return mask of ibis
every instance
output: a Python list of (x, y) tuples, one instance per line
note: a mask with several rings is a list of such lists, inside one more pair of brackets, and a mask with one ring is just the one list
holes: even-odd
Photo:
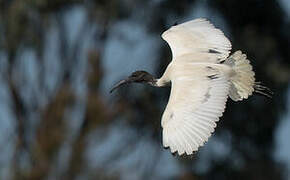
[(110, 92), (123, 85), (131, 83), (142, 83), (157, 87), (161, 87), (171, 83), (171, 90), (169, 100), (161, 119), (163, 147), (170, 148), (171, 153), (191, 155), (201, 146), (205, 143), (214, 131), (217, 123), (225, 110), (226, 102), (229, 96), (234, 101), (240, 101), (249, 97), (255, 92), (271, 98), (272, 91), (268, 88), (260, 83), (255, 81), (255, 74), (246, 55), (239, 50), (230, 55), (231, 47), (231, 43), (221, 30), (216, 28), (206, 19), (200, 18), (177, 25), (174, 25), (163, 33), (162, 37), (170, 46), (172, 53), (172, 60), (166, 69), (163, 75), (159, 79), (145, 71), (138, 71), (134, 72), (127, 78), (121, 81), (114, 86)]

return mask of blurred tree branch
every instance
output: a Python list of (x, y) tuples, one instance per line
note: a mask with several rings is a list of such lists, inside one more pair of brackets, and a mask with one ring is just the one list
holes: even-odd
[[(169, 89), (159, 91), (149, 88), (143, 88), (135, 98), (133, 89), (120, 90), (117, 96), (118, 101), (111, 108), (104, 98), (100, 88), (101, 82), (105, 74), (102, 63), (107, 41), (110, 37), (110, 29), (115, 22), (131, 18), (135, 21), (148, 25), (148, 32), (155, 36), (165, 30), (168, 23), (176, 19), (185, 17), (190, 12), (193, 2), (188, 0), (176, 1), (120, 1), (90, 0), (86, 1), (76, 0), (0, 0), (0, 51), (7, 54), (7, 67), (1, 68), (1, 73), (6, 81), (2, 82), (8, 87), (16, 126), (15, 130), (16, 142), (11, 168), (11, 178), (16, 179), (47, 179), (57, 177), (64, 179), (75, 179), (81, 175), (96, 178), (120, 178), (121, 174), (107, 175), (106, 169), (110, 168), (112, 164), (121, 161), (123, 157), (129, 157), (141, 142), (151, 139), (157, 150), (148, 155), (152, 160), (144, 161), (140, 158), (136, 165), (136, 169), (144, 167), (140, 176), (149, 180), (156, 172), (156, 167), (160, 159), (161, 135), (160, 118), (168, 97)], [(271, 153), (274, 148), (274, 132), (278, 123), (278, 119), (285, 106), (285, 93), (289, 77), (288, 61), (289, 57), (289, 32), (281, 30), (290, 25), (285, 22), (281, 8), (276, 1), (244, 1), (218, 0), (206, 2), (209, 7), (220, 12), (227, 23), (233, 36), (232, 40), (234, 49), (242, 49), (246, 51), (257, 72), (258, 78), (272, 85), (277, 96), (270, 102), (262, 100), (257, 97), (236, 105), (232, 102), (228, 102), (228, 108), (217, 129), (217, 136), (221, 135), (225, 127), (229, 132), (231, 137), (231, 156), (220, 161), (210, 160), (210, 167), (204, 175), (191, 168), (196, 165), (193, 159), (184, 159), (180, 161), (187, 171), (177, 178), (184, 179), (254, 179), (282, 179), (283, 166), (274, 161)], [(124, 140), (102, 163), (106, 164), (97, 172), (89, 168), (85, 158), (88, 146), (88, 136), (101, 129), (106, 130), (118, 119), (125, 119), (125, 124), (136, 132), (133, 136)], [(34, 50), (37, 56), (37, 72), (33, 76), (40, 76), (35, 83), (37, 88), (32, 91), (36, 94), (29, 103), (22, 92), (28, 85), (21, 81), (21, 76), (29, 76), (17, 70), (19, 58), (29, 48)], [(50, 73), (43, 56), (46, 45), (45, 38), (51, 25), (54, 19), (60, 45), (60, 58), (56, 60), (61, 75)], [(86, 40), (85, 35), (90, 32), (93, 23), (97, 28), (93, 38), (97, 45), (86, 51), (88, 58), (84, 61), (88, 62), (83, 80), (86, 87), (83, 103), (76, 91), (74, 85), (75, 78), (79, 76), (80, 52)], [(86, 8), (86, 19), (76, 36), (76, 42), (70, 45), (68, 34), (70, 30), (67, 26), (63, 16), (66, 11), (76, 5)], [(71, 122), (68, 115), (76, 104), (80, 104), (84, 109), (83, 114), (79, 116), (80, 123), (72, 139), (70, 139), (71, 131), (68, 126)], [(157, 74), (162, 74), (170, 59), (169, 48), (164, 45), (160, 49), (159, 60), (156, 64)], [(46, 80), (48, 76), (56, 78), (57, 82), (50, 95)], [(64, 157), (59, 154), (63, 148), (64, 144), (68, 144), (70, 152)], [(66, 166), (61, 168), (58, 162), (62, 157), (66, 159)], [(241, 166), (233, 166), (234, 160), (242, 160)], [(105, 133), (95, 139), (105, 140)], [(29, 161), (23, 157), (25, 153), (29, 154)], [(47, 100), (40, 106), (42, 98)], [(5, 65), (5, 61), (1, 59), (1, 64)], [(267, 118), (264, 111), (268, 112)], [(196, 159), (200, 158), (198, 153)]]

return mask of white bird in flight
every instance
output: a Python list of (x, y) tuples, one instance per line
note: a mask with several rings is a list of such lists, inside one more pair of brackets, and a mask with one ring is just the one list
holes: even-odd
[(222, 31), (214, 27), (210, 22), (203, 18), (199, 18), (172, 27), (163, 33), (162, 37), (170, 46), (172, 53), (172, 60), (165, 71), (161, 78), (155, 79), (152, 75), (145, 71), (137, 71), (133, 73), (126, 79), (119, 82), (112, 88), (111, 92), (122, 85), (130, 83), (146, 83), (157, 87), (161, 87), (171, 83), (171, 90), (169, 100), (165, 110), (162, 116), (161, 124), (163, 129), (162, 135), (163, 141), (163, 146), (170, 149), (172, 153), (192, 155), (199, 147), (204, 145), (215, 129), (217, 122), (222, 115), (225, 109), (228, 96), (234, 101), (240, 101), (249, 97), (254, 92), (270, 97), (272, 93), (268, 88), (255, 81), (255, 75), (248, 59), (241, 51), (237, 51), (230, 56), (231, 44)]

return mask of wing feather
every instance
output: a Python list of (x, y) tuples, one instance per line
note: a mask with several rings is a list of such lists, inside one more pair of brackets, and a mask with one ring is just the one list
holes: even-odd
[(225, 36), (222, 31), (214, 27), (210, 22), (203, 18), (199, 18), (188, 22), (173, 26), (162, 34), (162, 38), (168, 43), (172, 51), (173, 60), (183, 61), (182, 60), (190, 62), (210, 62), (214, 63), (219, 62), (225, 60), (228, 56), (230, 52), (231, 48), (231, 44), (229, 40)]
[(189, 155), (198, 150), (198, 148), (205, 143), (214, 131), (216, 123), (223, 114), (228, 96), (230, 84), (227, 76), (221, 72), (215, 79), (206, 78), (207, 70), (202, 73), (196, 73), (194, 78), (182, 78), (178, 77), (172, 80), (172, 88), (168, 104), (162, 117), (163, 139), (163, 145), (170, 148), (172, 153), (176, 152), (180, 155), (185, 153)]

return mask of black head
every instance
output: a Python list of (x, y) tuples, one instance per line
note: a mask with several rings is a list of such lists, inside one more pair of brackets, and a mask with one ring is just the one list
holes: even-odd
[(156, 79), (149, 73), (145, 71), (137, 71), (133, 72), (127, 79), (122, 80), (118, 83), (111, 89), (110, 93), (112, 92), (119, 87), (126, 84), (131, 83), (145, 83), (149, 84), (153, 86), (156, 84)]

